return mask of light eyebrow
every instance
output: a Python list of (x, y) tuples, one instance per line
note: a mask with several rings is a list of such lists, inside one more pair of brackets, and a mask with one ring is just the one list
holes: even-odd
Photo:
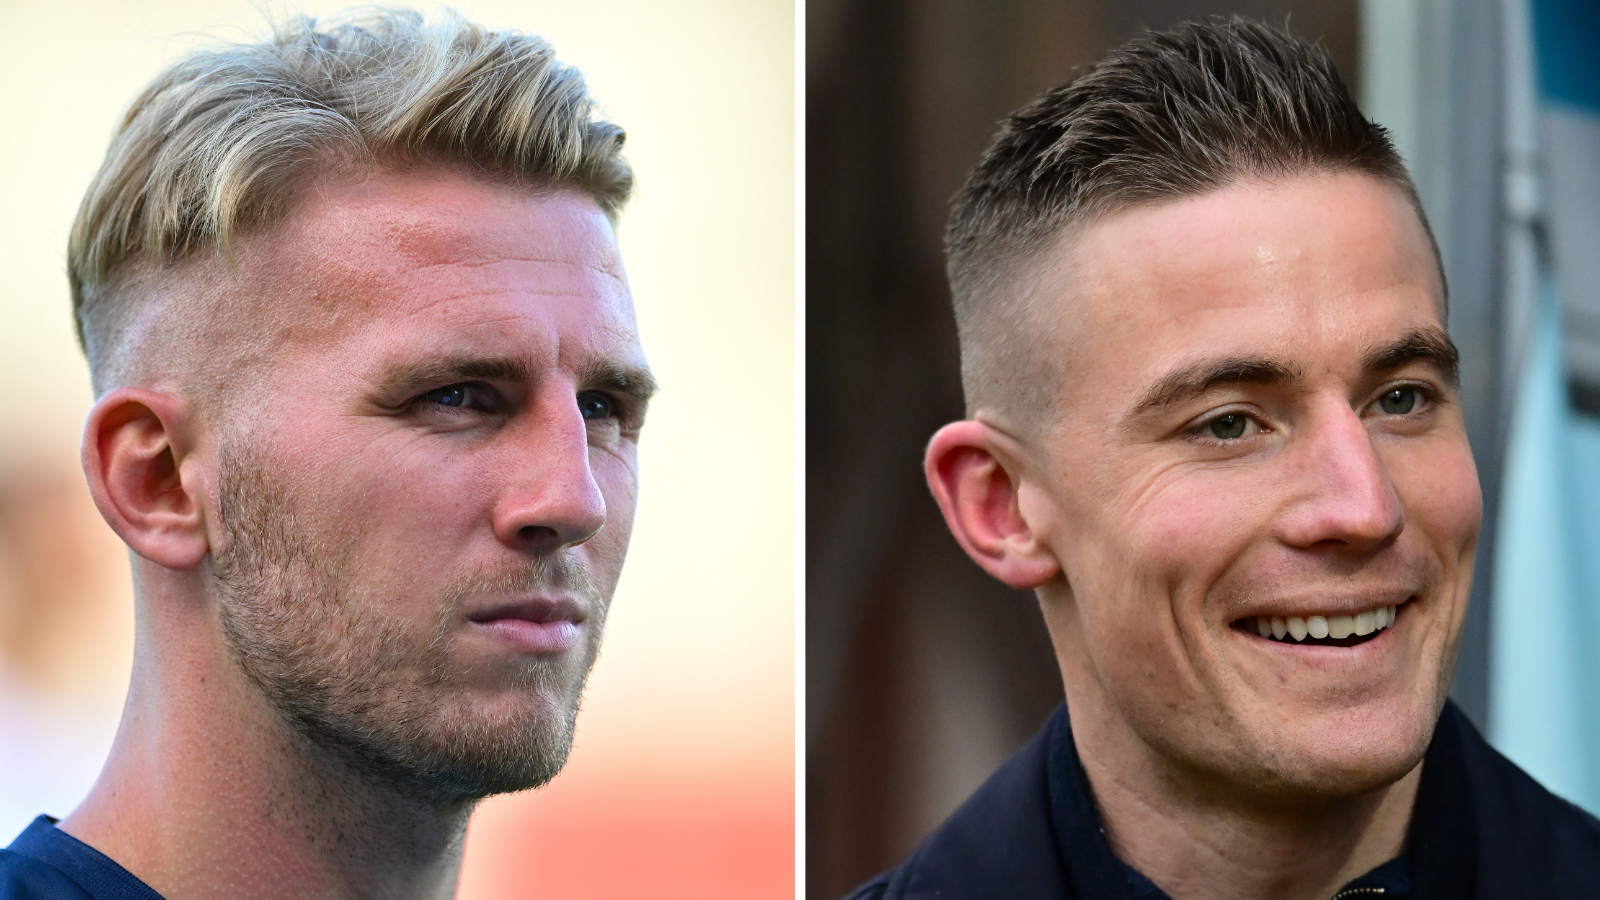
[(1154, 410), (1175, 405), (1199, 396), (1220, 384), (1240, 384), (1273, 385), (1296, 381), (1302, 376), (1297, 367), (1269, 358), (1253, 356), (1235, 356), (1194, 362), (1168, 373), (1147, 390), (1129, 414), (1129, 418), (1135, 418)]
[(1413, 331), (1398, 339), (1369, 349), (1363, 356), (1363, 371), (1370, 373), (1386, 372), (1419, 361), (1431, 363), (1438, 369), (1452, 388), (1459, 386), (1459, 352), (1447, 333), (1437, 328), (1426, 328)]

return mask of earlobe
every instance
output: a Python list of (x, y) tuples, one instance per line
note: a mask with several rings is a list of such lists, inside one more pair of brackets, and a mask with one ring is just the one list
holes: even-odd
[(172, 570), (188, 570), (198, 565), (209, 551), (204, 525), (203, 507), (192, 485), (185, 484), (181, 472), (183, 453), (174, 438), (185, 414), (181, 401), (171, 395), (125, 387), (107, 394), (95, 405), (87, 421), (82, 450), (82, 462), (93, 499), (109, 525), (137, 554)]
[(1061, 567), (1049, 548), (1038, 540), (1019, 503), (1019, 482), (996, 453), (997, 435), (981, 421), (965, 420), (942, 427), (930, 441), (925, 458), (925, 476), (952, 533), (968, 555), (993, 576), (1016, 589), (1032, 589), (1057, 576)]

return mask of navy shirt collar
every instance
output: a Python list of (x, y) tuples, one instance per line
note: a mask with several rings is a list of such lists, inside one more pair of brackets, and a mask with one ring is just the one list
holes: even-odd
[[(1411, 899), (1471, 896), (1472, 803), (1466, 793), (1446, 786), (1463, 784), (1466, 776), (1457, 750), (1458, 711), (1447, 706), (1427, 754), (1404, 853), (1345, 885), (1340, 892), (1381, 888), (1383, 897)], [(1048, 724), (1045, 750), (1050, 812), (1058, 849), (1077, 896), (1125, 900), (1170, 900), (1167, 895), (1144, 875), (1115, 857), (1104, 833), (1072, 736), (1067, 709), (1061, 708)]]

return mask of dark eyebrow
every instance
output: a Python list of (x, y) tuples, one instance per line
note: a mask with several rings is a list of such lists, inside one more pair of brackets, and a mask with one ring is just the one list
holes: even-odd
[(649, 402), (658, 390), (657, 382), (648, 369), (641, 366), (622, 363), (612, 360), (598, 360), (585, 367), (580, 374), (579, 383), (581, 389), (588, 390), (592, 389), (607, 390), (633, 398), (641, 407)]
[[(440, 385), (463, 381), (476, 380), (525, 384), (534, 380), (534, 369), (523, 359), (500, 356), (447, 356), (397, 366), (385, 372), (379, 379), (378, 390), (384, 394), (406, 392), (423, 385)], [(590, 363), (581, 370), (578, 379), (580, 390), (608, 390), (631, 398), (642, 407), (657, 392), (657, 384), (651, 373), (644, 367), (613, 360), (602, 359)]]
[(1143, 395), (1128, 417), (1137, 417), (1155, 409), (1171, 406), (1201, 395), (1219, 384), (1241, 384), (1272, 385), (1293, 381), (1301, 377), (1298, 369), (1278, 361), (1262, 357), (1238, 356), (1196, 362), (1178, 369), (1164, 376)]
[(1459, 352), (1447, 334), (1440, 328), (1417, 329), (1395, 341), (1372, 348), (1363, 355), (1363, 370), (1370, 373), (1390, 371), (1418, 361), (1429, 362), (1436, 366), (1452, 388), (1459, 386)]
[(470, 380), (526, 383), (532, 379), (532, 371), (525, 361), (513, 357), (447, 356), (396, 366), (384, 372), (378, 382), (379, 391), (384, 393), (412, 389), (423, 384), (442, 384)]
[[(1199, 361), (1176, 370), (1161, 378), (1134, 406), (1130, 419), (1152, 410), (1177, 404), (1198, 396), (1220, 384), (1250, 384), (1265, 385), (1282, 384), (1300, 378), (1299, 370), (1282, 362), (1262, 357), (1241, 356)], [(1414, 330), (1397, 340), (1369, 349), (1362, 357), (1362, 372), (1379, 373), (1393, 370), (1418, 361), (1430, 362), (1438, 368), (1452, 388), (1459, 385), (1459, 352), (1446, 333), (1436, 327)]]

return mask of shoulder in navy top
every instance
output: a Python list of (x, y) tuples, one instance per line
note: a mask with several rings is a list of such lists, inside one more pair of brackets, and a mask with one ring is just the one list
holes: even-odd
[(56, 827), (55, 821), (46, 816), (38, 816), (7, 849), (0, 850), (0, 900), (163, 900), (159, 894), (105, 855)]

